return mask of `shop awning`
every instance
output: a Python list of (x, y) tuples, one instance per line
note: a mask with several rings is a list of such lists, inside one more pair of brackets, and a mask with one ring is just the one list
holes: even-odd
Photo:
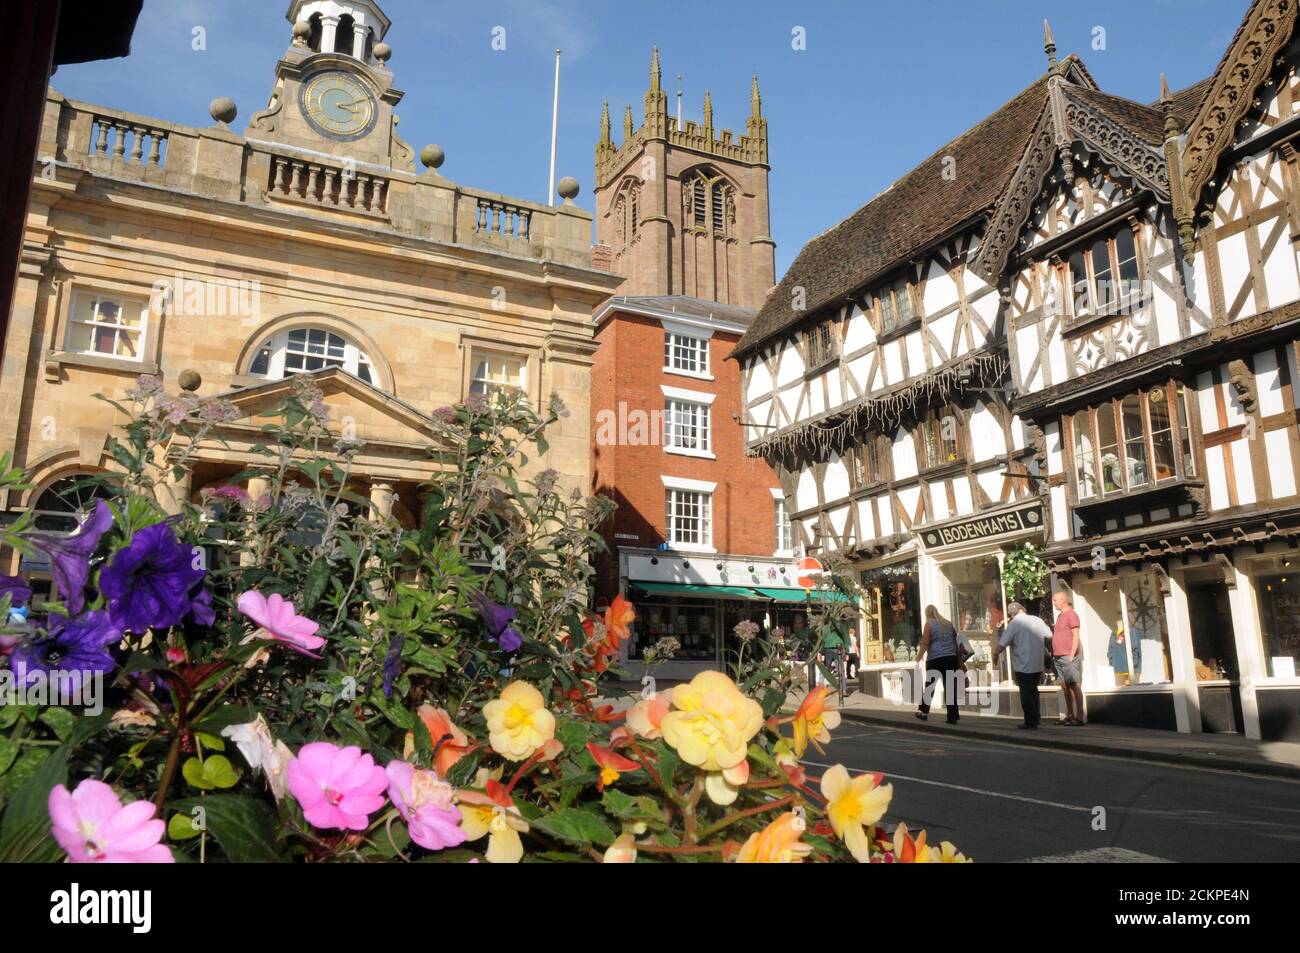
[(750, 587), (636, 581), (632, 580), (628, 585), (650, 594), (688, 596), (703, 598), (756, 600), (768, 598), (759, 595)]
[(756, 587), (755, 591), (764, 598), (786, 603), (806, 603), (811, 595), (812, 602), (848, 602), (849, 598), (839, 591), (815, 590), (808, 590), (801, 587)]

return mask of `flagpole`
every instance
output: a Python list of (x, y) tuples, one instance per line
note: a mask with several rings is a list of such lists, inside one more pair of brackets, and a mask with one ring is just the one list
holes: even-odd
[(549, 189), (548, 194), (548, 204), (553, 207), (555, 203), (555, 177), (558, 115), (558, 105), (561, 49), (556, 48), (552, 126), (550, 156)]

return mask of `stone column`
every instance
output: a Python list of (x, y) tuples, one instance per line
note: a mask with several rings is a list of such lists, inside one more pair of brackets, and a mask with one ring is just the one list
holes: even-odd
[(164, 479), (155, 485), (155, 497), (168, 515), (176, 515), (181, 513), (185, 503), (189, 501), (192, 490), (192, 474), (190, 470), (186, 469), (181, 477), (177, 478), (169, 471)]
[(321, 39), (321, 52), (333, 52), (335, 47), (339, 18), (332, 16), (322, 16), (321, 21), (322, 32)]
[(363, 62), (366, 62), (366, 42), (369, 32), (369, 27), (361, 23), (357, 22), (353, 24), (353, 57)]
[[(250, 477), (247, 483), (246, 489), (249, 495), (251, 502), (249, 509), (247, 533), (251, 536), (254, 532), (256, 507), (263, 496), (269, 493), (270, 487), (270, 480), (264, 477)], [(254, 565), (256, 561), (254, 556), (251, 552), (245, 551), (240, 555), (240, 566), (247, 566)]]
[(377, 522), (386, 521), (391, 518), (395, 492), (392, 484), (385, 482), (372, 482), (370, 488), (370, 498), (373, 508), (371, 518)]

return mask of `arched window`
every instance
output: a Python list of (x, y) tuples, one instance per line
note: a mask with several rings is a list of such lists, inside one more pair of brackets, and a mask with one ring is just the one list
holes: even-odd
[(311, 16), (308, 21), (311, 29), (308, 39), (308, 47), (315, 52), (320, 52), (322, 39), (322, 19), (321, 14), (317, 13)]
[[(32, 529), (61, 535), (72, 533), (93, 509), (97, 500), (111, 498), (114, 494), (103, 474), (85, 473), (61, 477), (35, 496), (32, 506)], [(20, 562), (20, 572), (42, 575), (51, 572), (50, 558), (44, 551), (32, 548), (30, 552), (22, 555)], [(33, 587), (43, 599), (49, 596), (48, 580), (37, 584), (38, 580), (33, 579)]]
[(696, 229), (723, 236), (729, 236), (734, 215), (734, 190), (730, 183), (720, 175), (705, 169), (694, 173), (687, 183), (683, 199), (687, 222), (692, 222)]
[(279, 332), (268, 339), (259, 347), (249, 370), (250, 374), (276, 381), (292, 373), (308, 372), (337, 367), (372, 385), (378, 385), (370, 358), (351, 341), (337, 333), (320, 327), (300, 327)]
[(354, 45), (354, 18), (349, 14), (344, 14), (339, 19), (336, 30), (334, 52), (349, 55), (353, 53)]
[(54, 482), (37, 496), (32, 507), (32, 525), (34, 529), (46, 532), (71, 533), (92, 510), (97, 500), (111, 498), (113, 493), (101, 474), (86, 473), (62, 478)]
[(637, 236), (639, 228), (639, 199), (640, 183), (634, 180), (628, 180), (621, 190), (615, 202), (613, 214), (617, 246), (621, 248), (632, 242)]

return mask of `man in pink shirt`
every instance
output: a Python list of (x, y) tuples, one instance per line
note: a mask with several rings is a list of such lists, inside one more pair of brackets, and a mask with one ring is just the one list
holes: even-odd
[(1054, 668), (1060, 681), (1067, 711), (1064, 725), (1084, 725), (1084, 699), (1082, 687), (1082, 660), (1079, 617), (1072, 607), (1072, 600), (1068, 591), (1059, 590), (1053, 594), (1053, 604), (1058, 614), (1053, 628), (1052, 649)]

